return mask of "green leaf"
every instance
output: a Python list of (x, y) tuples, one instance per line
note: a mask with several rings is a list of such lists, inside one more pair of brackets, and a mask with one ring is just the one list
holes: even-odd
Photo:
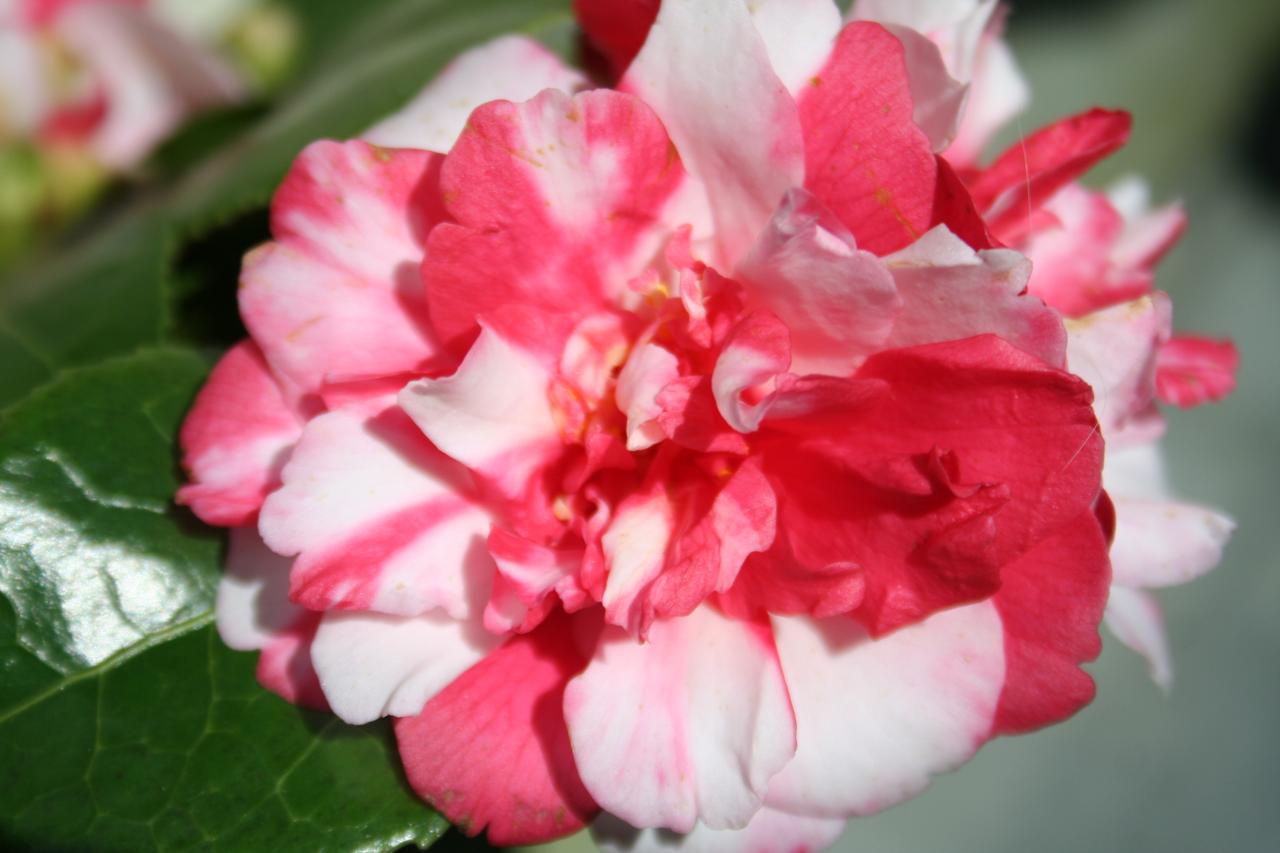
[(300, 711), (260, 688), (254, 679), (252, 656), (228, 651), (208, 625), (122, 662), (89, 670), (33, 704), (0, 715), (0, 808), (3, 819), (5, 849), (121, 851), (312, 851), (393, 850), (406, 843), (428, 845), (447, 830), (447, 823), (416, 800), (395, 770), (394, 746), (386, 724), (349, 728), (330, 715)]
[(171, 503), (179, 480), (173, 444), (178, 423), (208, 369), (204, 360), (188, 350), (156, 349), (68, 372), (8, 411), (0, 424), (0, 802), (0, 841), (5, 849), (142, 850), (390, 850), (408, 842), (428, 844), (446, 829), (445, 821), (413, 797), (400, 775), (385, 724), (354, 730), (329, 715), (303, 713), (262, 689), (253, 678), (254, 656), (225, 650), (210, 625), (222, 550), (221, 538)]

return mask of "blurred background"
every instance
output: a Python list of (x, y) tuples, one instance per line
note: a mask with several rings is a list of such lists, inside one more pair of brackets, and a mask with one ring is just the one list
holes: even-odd
[[(1007, 31), (1033, 91), (1032, 107), (1001, 142), (1092, 105), (1127, 108), (1136, 117), (1132, 143), (1091, 175), (1096, 186), (1136, 172), (1149, 180), (1156, 204), (1182, 198), (1191, 219), (1186, 236), (1161, 267), (1157, 285), (1173, 295), (1177, 329), (1234, 338), (1243, 354), (1238, 390), (1225, 404), (1171, 413), (1166, 444), (1173, 483), (1183, 497), (1226, 510), (1240, 525), (1219, 569), (1204, 579), (1162, 594), (1177, 673), (1172, 693), (1166, 697), (1148, 680), (1142, 660), (1110, 639), (1092, 671), (1099, 685), (1098, 699), (1075, 719), (1042, 733), (992, 742), (959, 773), (941, 777), (923, 796), (883, 814), (852, 822), (835, 851), (1025, 853), (1235, 851), (1280, 852), (1280, 492), (1280, 399), (1274, 374), (1280, 358), (1280, 7), (1278, 0), (1013, 0)], [(245, 3), (220, 3), (241, 9), (215, 40), (254, 97), (185, 131), (149, 161), (147, 179), (160, 183), (264, 115), (277, 80), (309, 70), (288, 26)], [(261, 206), (220, 223), (214, 237), (190, 245), (178, 260), (179, 284), (189, 268), (233, 286), (240, 252), (268, 236)], [(217, 352), (242, 334), (228, 289), (214, 299), (180, 304), (173, 321), (183, 335)], [(11, 153), (19, 160), (0, 162), (0, 214), (44, 201), (26, 153)], [(105, 208), (75, 224), (67, 240), (89, 235), (135, 192), (98, 184), (87, 192), (105, 194)], [(32, 238), (0, 224), (0, 268)], [(315, 0), (333, 11), (335, 34), (358, 15), (342, 2)], [(484, 850), (486, 845), (450, 834), (436, 850)], [(535, 850), (558, 853), (593, 849), (584, 836)], [(257, 40), (264, 32), (286, 47), (265, 64)], [(279, 124), (319, 122), (300, 100)], [(76, 356), (97, 354), (79, 342), (57, 343)], [(396, 94), (370, 87), (358, 96), (387, 99)], [(364, 115), (347, 119), (352, 134), (369, 122)], [(0, 355), (0, 373), (19, 370)]]

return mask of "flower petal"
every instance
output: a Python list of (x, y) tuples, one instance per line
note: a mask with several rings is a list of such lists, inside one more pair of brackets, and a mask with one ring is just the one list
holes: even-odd
[(492, 566), (484, 547), (491, 516), (471, 498), (467, 473), (432, 447), (404, 414), (391, 407), (371, 416), (359, 410), (341, 410), (320, 415), (308, 423), (283, 476), (284, 485), (265, 502), (259, 525), (268, 544), (279, 553), (299, 556), (292, 567), (291, 598), (313, 609), (370, 609), (389, 614), (414, 615), (441, 606), (457, 618), (479, 613), (488, 595)]
[(902, 42), (877, 23), (855, 22), (842, 31), (829, 61), (798, 98), (805, 150), (805, 187), (835, 214), (853, 234), (860, 248), (881, 255), (894, 251), (917, 239), (930, 226), (937, 170), (929, 139), (913, 120), (913, 104)]
[(607, 633), (587, 669), (570, 682), (565, 694), (565, 715), (583, 782), (604, 808), (636, 826), (692, 831), (697, 821), (712, 829), (744, 828), (760, 806), (768, 780), (790, 759), (795, 747), (794, 720), (773, 641), (766, 624), (726, 618), (707, 605), (682, 618), (655, 622), (644, 645), (619, 630)]
[(747, 601), (775, 612), (808, 612), (821, 617), (851, 610), (875, 637), (937, 610), (989, 596), (999, 588), (1008, 565), (1058, 527), (1091, 510), (1098, 495), (1102, 448), (1085, 383), (1028, 355), (992, 335), (879, 353), (867, 360), (852, 380), (827, 379), (828, 384), (847, 385), (854, 404), (774, 423), (766, 419), (753, 441), (779, 499), (778, 537), (769, 552), (749, 559), (739, 580)]
[[(566, 335), (578, 319), (618, 300), (629, 282), (656, 255), (671, 228), (663, 216), (686, 177), (660, 119), (639, 98), (601, 89), (571, 96), (550, 89), (523, 103), (489, 102), (476, 110), (441, 168), (440, 188), (453, 220), (432, 230), (423, 271), (433, 326), (441, 340), (460, 353), (473, 340), (481, 317), (498, 324), (508, 338), (557, 360)], [(560, 318), (555, 329), (531, 321), (530, 309), (542, 318)], [(508, 323), (501, 323), (496, 309), (509, 308)]]
[(401, 618), (376, 613), (324, 613), (312, 644), (312, 662), (333, 712), (349, 724), (360, 725), (385, 716), (411, 716), (419, 712), (424, 704), (475, 663), (479, 662), (499, 644), (501, 639), (484, 630), (478, 621), (462, 622), (437, 614)]
[(892, 276), (878, 258), (868, 252), (858, 250), (841, 224), (804, 190), (792, 190), (788, 195), (737, 270), (751, 300), (774, 313), (790, 331), (793, 372), (849, 375), (866, 356), (882, 348), (902, 304)]
[(587, 661), (576, 645), (570, 620), (561, 618), (546, 622), (533, 632), (510, 639), (429, 701), (417, 716), (397, 719), (395, 731), (406, 774), (415, 791), (465, 833), (476, 836), (487, 827), (489, 841), (497, 846), (545, 842), (578, 830), (595, 815), (597, 808), (578, 777), (561, 707), (565, 684)]
[(727, 423), (740, 433), (754, 432), (768, 411), (773, 398), (772, 393), (778, 376), (788, 369), (791, 359), (789, 331), (770, 311), (758, 310), (748, 315), (735, 327), (717, 359), (712, 373), (711, 384), (718, 410)]
[(1052, 366), (1065, 365), (1066, 335), (1060, 315), (1037, 297), (1025, 293), (1032, 266), (1023, 255), (1008, 249), (993, 249), (975, 252), (944, 225), (933, 228), (915, 243), (885, 259), (904, 303), (886, 343), (886, 348), (905, 347), (959, 339), (990, 332)]
[(399, 395), (399, 405), (442, 452), (495, 483), (503, 493), (511, 497), (522, 496), (531, 478), (563, 448), (548, 398), (551, 372), (523, 347), (511, 343), (496, 331), (484, 329), (454, 375), (437, 379), (425, 379), (409, 384)]
[(1101, 429), (1108, 438), (1115, 438), (1125, 426), (1144, 416), (1150, 408), (1155, 392), (1154, 379), (1159, 348), (1169, 335), (1170, 307), (1168, 298), (1163, 293), (1156, 292), (1130, 302), (1067, 321), (1069, 369), (1090, 384), (1095, 393), (1095, 408)]
[(1146, 659), (1150, 678), (1166, 693), (1172, 689), (1174, 675), (1172, 657), (1168, 645), (1161, 608), (1153, 595), (1144, 591), (1113, 584), (1105, 612), (1105, 621), (1108, 628), (1122, 643), (1140, 654)]
[(1236, 526), (1231, 519), (1211, 509), (1174, 500), (1166, 482), (1158, 445), (1149, 443), (1135, 446), (1109, 449), (1104, 468), (1104, 483), (1114, 501), (1116, 512), (1116, 529), (1111, 551), (1114, 583), (1128, 587), (1148, 588), (1182, 584), (1206, 573), (1219, 564), (1226, 543)]
[(634, 350), (618, 375), (615, 396), (619, 408), (627, 418), (627, 450), (635, 452), (646, 449), (662, 440), (664, 434), (658, 420), (663, 411), (657, 397), (663, 388), (678, 377), (678, 361), (670, 351), (652, 343), (645, 343)]
[(272, 230), (276, 240), (250, 252), (245, 258), (239, 295), (242, 317), (273, 369), (300, 393), (315, 392), (327, 379), (388, 374), (420, 369), (437, 351), (429, 333), (418, 271), (426, 232), (443, 214), (430, 201), (439, 160), (427, 152), (380, 149), (359, 141), (343, 143), (320, 141), (308, 146), (297, 158), (272, 202)]
[(1024, 230), (1032, 213), (1061, 188), (1127, 142), (1132, 120), (1128, 113), (1095, 108), (1057, 122), (1033, 133), (1004, 151), (993, 163), (970, 182), (971, 193), (986, 217), (993, 232), (1009, 243)]
[(793, 814), (765, 806), (757, 812), (745, 828), (734, 830), (712, 830), (699, 823), (691, 833), (681, 835), (657, 829), (636, 829), (612, 815), (602, 815), (591, 826), (592, 839), (604, 853), (660, 853), (667, 850), (694, 853), (817, 853), (834, 843), (845, 827), (844, 819), (817, 818)]
[(1092, 700), (1096, 689), (1093, 680), (1079, 665), (1094, 659), (1102, 648), (1097, 630), (1106, 602), (1110, 577), (1106, 541), (1097, 517), (1090, 510), (1059, 529), (1002, 572), (1002, 587), (993, 599), (1004, 624), (1006, 675), (993, 733), (1010, 734), (1033, 730), (1066, 719)]
[(1236, 386), (1236, 373), (1239, 363), (1239, 353), (1231, 340), (1215, 340), (1189, 335), (1176, 335), (1162, 346), (1157, 357), (1155, 378), (1157, 394), (1162, 401), (1184, 408), (1221, 400), (1233, 392)]
[(534, 40), (523, 36), (505, 35), (462, 53), (405, 106), (361, 134), (361, 138), (380, 146), (416, 148), (447, 154), (463, 131), (471, 112), (482, 104), (494, 100), (523, 101), (548, 88), (572, 92), (586, 85), (586, 78), (576, 70), (566, 67), (556, 55)]
[(639, 95), (658, 112), (688, 170), (705, 185), (712, 209), (721, 261), (728, 268), (745, 253), (786, 191), (804, 180), (803, 142), (795, 103), (771, 65), (767, 51), (744, 2), (705, 3), (698, 0), (664, 0), (644, 46), (619, 87)]
[(267, 494), (279, 483), (279, 473), (289, 449), (301, 434), (300, 418), (286, 403), (257, 346), (245, 340), (226, 353), (212, 371), (183, 424), (180, 436), (184, 465), (193, 481), (178, 490), (177, 502), (188, 505), (206, 523), (225, 526), (242, 525), (253, 520)]
[(873, 641), (855, 621), (842, 616), (819, 621), (804, 617), (773, 617), (773, 624), (786, 681), (796, 713), (798, 744), (795, 758), (771, 781), (767, 803), (777, 808), (830, 818), (874, 813), (920, 793), (935, 774), (951, 770), (968, 760), (989, 736), (1005, 675), (1002, 623), (994, 606), (988, 601), (938, 613), (922, 622)]

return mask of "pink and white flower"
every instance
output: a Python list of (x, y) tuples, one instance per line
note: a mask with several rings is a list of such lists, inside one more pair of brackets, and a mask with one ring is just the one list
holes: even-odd
[[(208, 522), (236, 526), (217, 617), (229, 645), (262, 649), (259, 679), (289, 700), (327, 707), (352, 724), (392, 716), (409, 783), (454, 823), (501, 845), (548, 840), (595, 822), (601, 843), (630, 849), (817, 850), (831, 843), (847, 817), (872, 813), (912, 796), (995, 737), (1061, 721), (1092, 699), (1094, 683), (1079, 666), (1094, 657), (1109, 584), (1112, 504), (1102, 491), (1103, 442), (1089, 384), (1076, 374), (1073, 332), (1039, 295), (1028, 256), (996, 242), (1014, 218), (1000, 167), (957, 170), (941, 155), (962, 112), (942, 110), (957, 79), (932, 36), (864, 20), (842, 25), (833, 3), (640, 3), (635, 50), (610, 54), (623, 75), (616, 89), (595, 89), (531, 41), (507, 36), (460, 57), (402, 113), (371, 130), (371, 141), (316, 142), (300, 155), (272, 203), (273, 241), (246, 257), (239, 304), (251, 337), (219, 362), (182, 430), (190, 483), (178, 496)], [(1034, 160), (1033, 197), (1040, 205), (1122, 140), (1125, 117), (1100, 111), (1052, 132)], [(1200, 371), (1201, 352), (1185, 351), (1177, 362)], [(1136, 401), (1142, 381), (1115, 378)], [(579, 2), (585, 23), (606, 4)]]

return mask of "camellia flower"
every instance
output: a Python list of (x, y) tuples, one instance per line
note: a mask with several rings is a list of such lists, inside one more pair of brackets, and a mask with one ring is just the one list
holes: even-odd
[[(1041, 132), (1013, 199), (1002, 158), (986, 169), (940, 156), (965, 128), (966, 85), (992, 95), (984, 116), (1014, 112), (982, 69), (1008, 72), (986, 2), (929, 30), (865, 20), (844, 24), (831, 1), (579, 5), (582, 19), (621, 75), (617, 88), (598, 88), (527, 39), (504, 37), (460, 57), (406, 109), (353, 142), (316, 142), (301, 154), (272, 202), (273, 241), (245, 257), (239, 307), (251, 335), (217, 364), (181, 432), (191, 482), (178, 496), (206, 521), (233, 528), (217, 623), (228, 645), (260, 650), (259, 680), (284, 697), (360, 723), (391, 715), (409, 783), (453, 822), (500, 845), (550, 840), (594, 822), (601, 842), (637, 849), (820, 850), (851, 816), (872, 813), (914, 795), (998, 734), (1025, 732), (1066, 718), (1092, 699), (1094, 684), (1079, 664), (1094, 658), (1111, 576), (1107, 545), (1119, 512), (1102, 490), (1104, 438), (1061, 311), (1040, 298), (1028, 255), (1063, 226), (1052, 207), (1074, 178), (1123, 141), (1128, 117), (1098, 110)], [(1121, 238), (1089, 244), (1117, 280), (1155, 260)], [(1200, 374), (1199, 352), (1173, 351), (1178, 388)]]

